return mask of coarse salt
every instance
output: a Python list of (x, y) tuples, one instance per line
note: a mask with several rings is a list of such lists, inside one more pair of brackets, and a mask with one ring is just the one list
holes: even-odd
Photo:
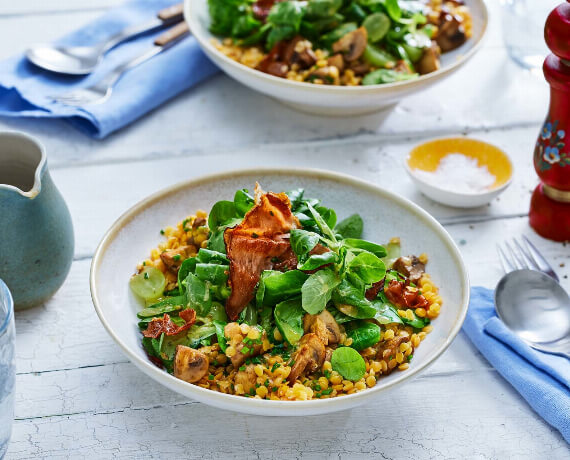
[(436, 170), (432, 172), (424, 171), (416, 169), (413, 173), (424, 182), (442, 189), (461, 193), (474, 194), (483, 192), (489, 190), (497, 178), (491, 174), (486, 166), (478, 166), (477, 160), (459, 153), (451, 153), (441, 159)]

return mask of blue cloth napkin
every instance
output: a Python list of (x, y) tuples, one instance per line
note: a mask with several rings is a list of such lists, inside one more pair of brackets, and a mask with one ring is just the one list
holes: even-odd
[(505, 379), (517, 390), (536, 412), (551, 425), (560, 431), (566, 441), (570, 443), (570, 362), (567, 358), (548, 354), (533, 349), (511, 332), (495, 314), (493, 291), (480, 287), (472, 288), (470, 306), (463, 328), (472, 342)]
[[(195, 85), (218, 70), (201, 51), (195, 39), (189, 36), (179, 43), (126, 73), (116, 85), (112, 97), (103, 104), (87, 106), (83, 108), (71, 107), (52, 101), (48, 96), (62, 93), (75, 88), (90, 86), (105, 76), (114, 67), (143, 53), (153, 45), (153, 39), (167, 29), (163, 28), (121, 44), (106, 54), (103, 61), (93, 74), (85, 77), (67, 76), (46, 71), (34, 66), (22, 54), (0, 62), (0, 116), (17, 117), (60, 118), (67, 120), (82, 131), (95, 138), (102, 138), (130, 123), (181, 92)], [(177, 0), (135, 0), (109, 11), (101, 17), (58, 41), (59, 44), (80, 46), (94, 44), (102, 41), (130, 25), (146, 22), (155, 17), (160, 9), (174, 4)]]

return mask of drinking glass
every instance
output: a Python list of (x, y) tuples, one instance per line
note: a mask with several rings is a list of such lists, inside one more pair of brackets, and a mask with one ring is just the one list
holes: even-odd
[(549, 51), (544, 40), (544, 26), (549, 13), (564, 0), (501, 0), (503, 10), (502, 15), (503, 37), (509, 55), (516, 63), (524, 68), (534, 71), (542, 69), (543, 62)]
[(10, 292), (4, 282), (0, 278), (0, 460), (5, 456), (10, 438), (13, 419), (14, 405), (15, 369), (15, 334), (13, 301)]

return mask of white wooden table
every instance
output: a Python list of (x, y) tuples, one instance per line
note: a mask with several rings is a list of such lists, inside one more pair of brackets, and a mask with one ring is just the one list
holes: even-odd
[[(531, 164), (533, 144), (546, 111), (549, 91), (543, 79), (518, 69), (507, 57), (501, 37), (497, 0), (490, 4), (493, 20), (483, 50), (457, 74), (422, 94), (405, 100), (391, 112), (349, 119), (321, 118), (297, 113), (220, 75), (183, 95), (104, 141), (89, 140), (61, 121), (0, 120), (0, 129), (24, 130), (38, 137), (47, 147), (52, 174), (72, 212), (76, 235), (76, 256), (68, 280), (54, 298), (38, 309), (16, 314), (18, 368), (15, 423), (8, 458), (155, 457), (224, 458), (347, 458), (421, 459), (442, 458), (509, 459), (568, 458), (569, 448), (557, 431), (543, 422), (476, 350), (463, 333), (429, 371), (401, 389), (361, 409), (325, 416), (285, 419), (263, 418), (220, 411), (184, 398), (157, 385), (130, 364), (104, 330), (92, 308), (87, 277), (93, 252), (104, 232), (121, 213), (143, 197), (170, 184), (207, 173), (241, 167), (268, 165), (319, 167), (348, 173), (381, 185), (414, 200), (442, 221), (462, 250), (474, 285), (494, 286), (501, 275), (494, 244), (509, 235), (526, 234), (548, 255), (569, 289), (570, 248), (540, 239), (528, 226), (527, 215), (530, 194), (537, 180)], [(435, 136), (464, 134), (495, 143), (509, 153), (515, 162), (514, 184), (490, 206), (467, 212), (438, 206), (414, 190), (402, 167), (402, 159), (414, 144)], [(0, 6), (0, 58), (5, 58), (33, 42), (50, 40), (98, 15), (117, 0), (4, 0)]]

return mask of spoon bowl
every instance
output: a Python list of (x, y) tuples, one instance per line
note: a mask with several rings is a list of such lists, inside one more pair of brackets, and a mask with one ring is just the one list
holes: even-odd
[(498, 315), (505, 325), (534, 348), (543, 351), (570, 357), (570, 298), (566, 292), (555, 280), (541, 272), (529, 270), (517, 270), (507, 274), (500, 280), (495, 293), (495, 304)]
[(103, 51), (100, 47), (77, 47), (55, 46), (51, 44), (38, 44), (33, 46), (26, 51), (26, 57), (36, 65), (45, 69), (56, 72), (61, 72), (73, 75), (83, 75), (91, 73), (98, 64), (101, 59)]

